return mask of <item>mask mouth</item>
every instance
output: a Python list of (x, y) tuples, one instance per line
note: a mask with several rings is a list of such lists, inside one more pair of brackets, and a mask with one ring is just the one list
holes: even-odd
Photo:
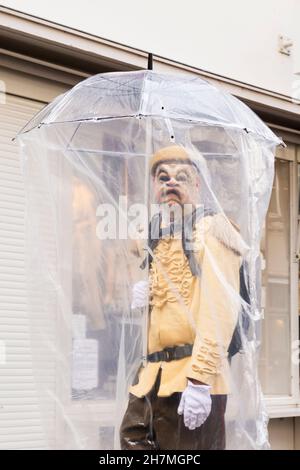
[(180, 199), (181, 199), (181, 193), (176, 189), (169, 189), (165, 191), (164, 195), (166, 196), (173, 195)]

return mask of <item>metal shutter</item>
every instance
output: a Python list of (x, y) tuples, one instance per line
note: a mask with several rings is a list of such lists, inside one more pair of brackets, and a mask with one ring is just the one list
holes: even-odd
[[(45, 448), (46, 446), (38, 400), (35, 390), (30, 343), (29, 320), (26, 305), (24, 237), (24, 188), (20, 170), (18, 150), (17, 145), (10, 140), (24, 124), (44, 105), (40, 102), (7, 94), (5, 103), (0, 104), (0, 339), (6, 350), (6, 362), (0, 365), (0, 449), (16, 449)], [(45, 376), (50, 385), (54, 386), (55, 378), (55, 364), (45, 361)], [(54, 426), (55, 418), (55, 410), (48, 410), (47, 416)]]

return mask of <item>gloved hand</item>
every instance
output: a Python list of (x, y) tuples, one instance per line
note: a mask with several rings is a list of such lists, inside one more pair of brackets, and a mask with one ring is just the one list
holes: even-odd
[(188, 380), (188, 384), (185, 390), (183, 391), (178, 409), (178, 414), (181, 415), (183, 414), (185, 426), (192, 430), (200, 426), (205, 422), (211, 411), (211, 402), (212, 404), (210, 393), (211, 386), (209, 385), (195, 384)]
[(132, 298), (131, 309), (140, 308), (147, 306), (149, 301), (148, 298), (148, 281), (140, 281), (136, 283), (135, 283), (132, 289)]

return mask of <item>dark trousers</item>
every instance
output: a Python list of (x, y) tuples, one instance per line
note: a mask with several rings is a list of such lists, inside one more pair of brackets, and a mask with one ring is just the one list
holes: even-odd
[(153, 387), (145, 397), (139, 398), (129, 393), (129, 402), (120, 429), (120, 438), (121, 450), (210, 450), (225, 449), (225, 415), (227, 395), (212, 395), (212, 407), (211, 412), (206, 421), (199, 427), (194, 430), (190, 430), (184, 425), (183, 416), (178, 414), (177, 410), (181, 397), (181, 393), (177, 392), (167, 397), (158, 397), (157, 393), (160, 381), (161, 368)]

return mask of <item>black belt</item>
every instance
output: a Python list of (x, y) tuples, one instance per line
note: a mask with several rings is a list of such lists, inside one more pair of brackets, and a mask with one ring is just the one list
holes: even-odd
[(174, 360), (182, 359), (182, 358), (190, 356), (192, 353), (193, 345), (191, 344), (186, 344), (182, 346), (167, 347), (162, 350), (147, 355), (147, 360), (150, 362), (157, 362), (164, 361), (168, 362)]

